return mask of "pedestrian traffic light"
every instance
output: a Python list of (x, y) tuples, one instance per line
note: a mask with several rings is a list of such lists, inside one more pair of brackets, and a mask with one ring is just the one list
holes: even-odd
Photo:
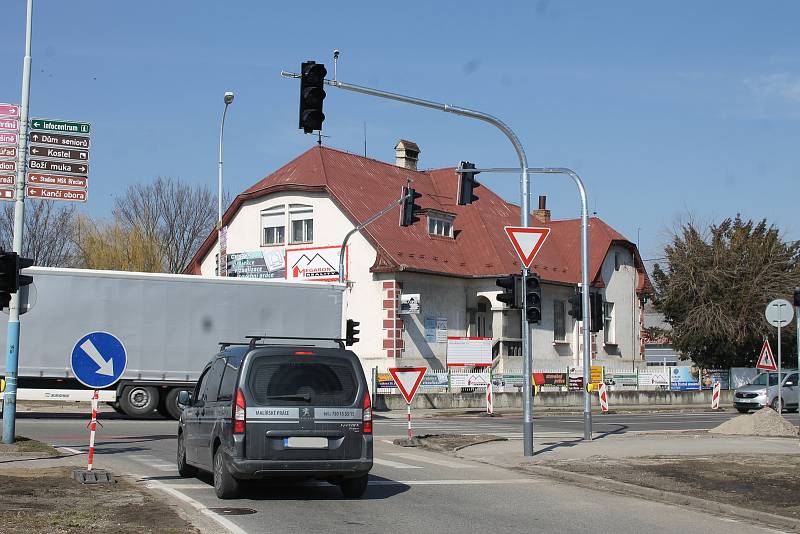
[(323, 112), (323, 102), (326, 95), (323, 87), (325, 78), (327, 71), (323, 64), (318, 64), (313, 61), (306, 61), (301, 66), (299, 128), (303, 129), (305, 133), (311, 133), (315, 130), (321, 130), (325, 116)]
[[(458, 205), (467, 205), (479, 199), (474, 193), (474, 189), (481, 185), (474, 179), (478, 172), (461, 172), (459, 175), (458, 196), (457, 201)], [(475, 169), (475, 164), (473, 163), (461, 161), (460, 165), (461, 169)]]
[(415, 201), (423, 195), (417, 192), (413, 188), (407, 187), (403, 187), (402, 194), (404, 198), (401, 207), (401, 211), (400, 226), (407, 227), (420, 220), (415, 214), (422, 208)]
[(504, 303), (511, 308), (518, 309), (522, 307), (521, 279), (521, 275), (508, 275), (510, 276), (501, 277), (496, 280), (496, 285), (502, 288), (504, 292), (496, 296), (498, 301)]
[(20, 274), (20, 270), (32, 266), (34, 262), (32, 259), (19, 257), (16, 252), (5, 252), (0, 249), (0, 307), (9, 307), (12, 292), (16, 293), (20, 287), (28, 285), (34, 281), (32, 276)]
[(539, 276), (531, 272), (526, 279), (526, 314), (528, 323), (537, 324), (541, 321), (542, 316), (541, 307), (542, 303), (541, 292), (541, 285)]
[(356, 336), (360, 334), (360, 330), (356, 328), (361, 324), (353, 319), (348, 319), (346, 325), (346, 331), (345, 342), (346, 346), (351, 346), (356, 343), (361, 340)]
[(595, 333), (603, 330), (604, 322), (604, 303), (602, 295), (600, 292), (592, 292), (590, 295), (590, 331)]
[(572, 296), (569, 297), (568, 301), (570, 304), (570, 309), (567, 313), (576, 321), (583, 321), (583, 312), (582, 291), (579, 289), (577, 289)]

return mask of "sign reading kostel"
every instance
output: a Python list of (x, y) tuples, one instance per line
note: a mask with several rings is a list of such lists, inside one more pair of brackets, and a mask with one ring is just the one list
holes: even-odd
[(84, 176), (88, 175), (89, 168), (88, 164), (80, 163), (76, 163), (65, 161), (38, 160), (34, 159), (28, 159), (28, 168), (35, 170), (50, 171), (62, 173), (78, 174)]
[(89, 160), (89, 154), (88, 150), (70, 149), (50, 147), (30, 146), (29, 149), (29, 153), (31, 156), (51, 158), (85, 161)]
[(43, 131), (48, 131), (78, 134), (90, 134), (90, 124), (86, 123), (66, 121), (35, 118), (30, 120), (30, 125), (32, 129)]
[(65, 147), (89, 149), (90, 145), (90, 138), (88, 137), (68, 135), (52, 134), (35, 131), (29, 135), (30, 142), (34, 144), (45, 145), (51, 145)]
[[(88, 181), (86, 177), (37, 173), (28, 173), (27, 184), (46, 185), (86, 188)], [(3, 184), (2, 177), (0, 177), (0, 184)]]
[(39, 198), (53, 200), (78, 201), (82, 202), (86, 201), (87, 193), (84, 189), (66, 189), (46, 187), (38, 187), (28, 186), (26, 189), (26, 196), (30, 198)]

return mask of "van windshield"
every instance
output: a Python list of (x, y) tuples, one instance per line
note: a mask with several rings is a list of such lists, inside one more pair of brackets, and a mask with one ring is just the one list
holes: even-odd
[(248, 386), (256, 404), (263, 406), (349, 406), (355, 402), (358, 389), (358, 383), (353, 365), (349, 360), (326, 356), (271, 355), (258, 357), (251, 364), (249, 373)]
[(769, 385), (773, 386), (777, 385), (778, 381), (778, 377), (777, 373), (761, 373), (755, 378), (751, 382), (752, 385), (756, 385), (765, 386), (766, 384), (767, 377), (769, 374)]

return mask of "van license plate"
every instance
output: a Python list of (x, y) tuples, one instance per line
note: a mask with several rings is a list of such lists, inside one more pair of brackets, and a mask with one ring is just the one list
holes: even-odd
[(284, 448), (303, 448), (324, 449), (328, 449), (328, 438), (324, 437), (286, 437), (284, 440)]

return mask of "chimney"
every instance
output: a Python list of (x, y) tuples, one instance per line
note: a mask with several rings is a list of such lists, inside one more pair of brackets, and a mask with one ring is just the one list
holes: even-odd
[(396, 166), (416, 171), (420, 150), (417, 144), (411, 141), (400, 139), (395, 147), (396, 155)]
[(546, 196), (540, 194), (539, 199), (538, 209), (533, 211), (533, 216), (542, 221), (543, 222), (549, 222), (551, 218), (551, 214), (550, 210), (546, 209)]

